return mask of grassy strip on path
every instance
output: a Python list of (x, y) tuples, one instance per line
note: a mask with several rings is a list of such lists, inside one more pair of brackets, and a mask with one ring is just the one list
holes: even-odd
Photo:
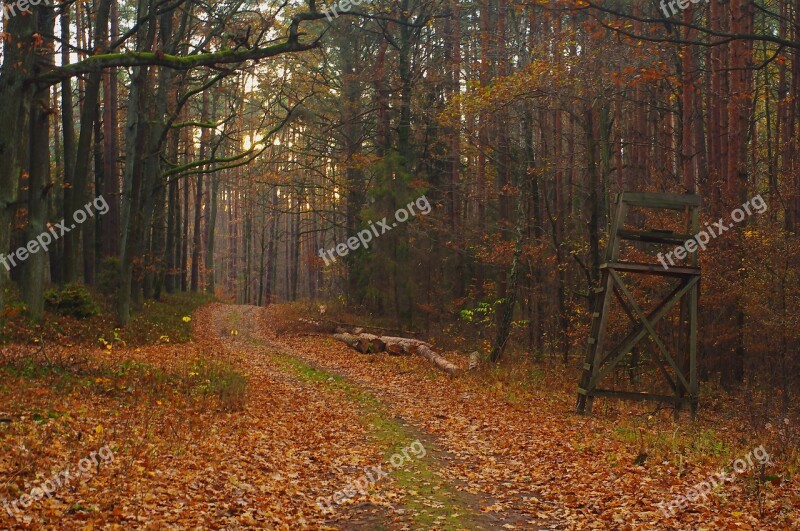
[[(439, 464), (428, 447), (425, 459), (415, 459), (392, 471), (392, 477), (399, 488), (407, 495), (403, 502), (404, 507), (409, 511), (416, 528), (453, 530), (462, 529), (476, 529), (468, 507), (449, 483), (436, 473)], [(308, 382), (314, 383), (353, 402), (357, 403), (363, 413), (364, 422), (372, 428), (373, 435), (385, 449), (384, 462), (412, 441), (418, 438), (418, 434), (398, 420), (390, 417), (382, 403), (371, 393), (339, 376), (317, 368), (288, 354), (277, 352), (272, 355), (284, 369)]]

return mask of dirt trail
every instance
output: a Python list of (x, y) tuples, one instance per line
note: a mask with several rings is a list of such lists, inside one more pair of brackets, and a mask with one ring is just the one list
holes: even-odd
[[(202, 316), (197, 326), (205, 332), (200, 340), (214, 343), (236, 364), (247, 372), (252, 384), (249, 411), (265, 429), (255, 440), (242, 440), (241, 454), (248, 454), (262, 445), (262, 440), (276, 423), (285, 427), (297, 424), (297, 430), (281, 433), (282, 453), (302, 454), (309, 465), (305, 470), (277, 471), (299, 487), (295, 493), (302, 502), (297, 525), (325, 525), (342, 529), (494, 529), (512, 521), (508, 516), (500, 518), (480, 509), (491, 504), (491, 500), (459, 488), (461, 482), (444, 470), (455, 456), (443, 449), (436, 436), (404, 419), (376, 395), (381, 390), (368, 388), (337, 373), (293, 346), (274, 339), (274, 331), (269, 326), (269, 315), (257, 307), (215, 305), (205, 321)], [(374, 474), (367, 496), (358, 494), (340, 504), (332, 503), (334, 495), (379, 466), (387, 475)], [(392, 467), (392, 457), (401, 453), (417, 440), (418, 455), (408, 453), (400, 466)], [(332, 510), (323, 511), (315, 501), (328, 499), (324, 505)], [(296, 411), (302, 411), (303, 420), (290, 418)], [(526, 522), (524, 517), (517, 517), (518, 524)], [(267, 408), (271, 410), (267, 419), (263, 411)]]

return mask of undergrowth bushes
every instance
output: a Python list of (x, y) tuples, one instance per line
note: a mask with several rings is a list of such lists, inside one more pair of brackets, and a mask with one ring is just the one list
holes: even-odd
[(94, 300), (91, 294), (86, 287), (80, 285), (72, 284), (59, 289), (48, 290), (45, 294), (45, 301), (46, 307), (50, 310), (60, 314), (80, 319), (87, 318), (96, 315), (100, 312), (100, 307)]
[(26, 380), (46, 380), (50, 388), (58, 392), (70, 393), (78, 388), (87, 388), (101, 395), (111, 394), (135, 398), (146, 395), (153, 399), (167, 399), (177, 393), (190, 402), (210, 402), (212, 407), (225, 411), (238, 411), (244, 406), (247, 392), (248, 379), (228, 362), (208, 358), (202, 355), (182, 362), (174, 368), (163, 368), (134, 358), (123, 361), (101, 360), (84, 355), (78, 356), (47, 357), (33, 353), (14, 357), (5, 356), (0, 361), (0, 375)]

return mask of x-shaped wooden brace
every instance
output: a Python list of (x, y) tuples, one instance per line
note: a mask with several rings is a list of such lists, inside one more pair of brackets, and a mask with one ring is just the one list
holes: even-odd
[[(667, 382), (668, 382), (673, 392), (678, 393), (678, 389), (676, 384), (672, 377), (666, 369), (661, 359), (659, 359), (657, 355), (649, 349), (645, 349), (645, 351), (659, 369)], [(613, 287), (613, 292), (620, 305), (625, 312), (631, 322), (634, 326), (638, 326), (639, 323), (627, 303), (619, 286), (615, 285)]]
[[(674, 370), (681, 384), (689, 391), (690, 387), (683, 374), (654, 330), (654, 325), (675, 306), (688, 291), (699, 282), (699, 275), (683, 279), (673, 291), (647, 315), (643, 313), (622, 281), (617, 273), (613, 268), (609, 268), (608, 272), (616, 285), (615, 290), (619, 289), (641, 322), (616, 348), (611, 351), (599, 365), (595, 364), (597, 372), (591, 380), (588, 386), (589, 391), (595, 389), (598, 383), (631, 351), (636, 344), (649, 335), (658, 346), (667, 361)], [(652, 352), (651, 355), (674, 390), (677, 391), (677, 387), (662, 363)], [(625, 303), (620, 299), (626, 311), (633, 320)], [(598, 356), (603, 355), (599, 351)]]

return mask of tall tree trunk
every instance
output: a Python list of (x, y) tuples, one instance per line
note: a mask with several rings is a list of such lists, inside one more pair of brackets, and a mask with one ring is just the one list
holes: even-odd
[(268, 209), (266, 204), (262, 205), (259, 205), (261, 212), (261, 220), (259, 233), (260, 237), (259, 274), (258, 280), (259, 288), (257, 303), (258, 306), (262, 306), (264, 302), (264, 298), (266, 282), (266, 258), (267, 242), (270, 233), (268, 228), (267, 217), (267, 213)]
[[(40, 244), (45, 242), (44, 238), (39, 236), (45, 233), (48, 214), (48, 195), (50, 176), (50, 124), (47, 110), (50, 97), (49, 86), (37, 91), (30, 110), (30, 145), (28, 161), (29, 172), (28, 191), (28, 225), (26, 231), (26, 241), (36, 241), (37, 237)], [(24, 265), (22, 285), (23, 296), (29, 315), (34, 321), (42, 320), (44, 309), (44, 300), (45, 270), (47, 263), (47, 249), (40, 247), (37, 253), (31, 253)], [(40, 6), (33, 9), (37, 25), (37, 31), (48, 35), (54, 32), (54, 12), (46, 6)], [(38, 74), (52, 68), (54, 51), (51, 42), (37, 48), (34, 73)]]
[[(53, 122), (53, 153), (55, 175), (65, 176), (64, 155), (60, 133), (62, 129), (58, 112), (52, 112)], [(48, 254), (49, 261), (50, 281), (59, 284), (63, 283), (62, 275), (63, 269), (63, 241), (59, 239), (51, 244)], [(62, 219), (64, 186), (50, 189), (49, 214), (50, 219)], [(59, 97), (60, 84), (51, 87), (52, 91), (50, 108), (59, 110)]]
[[(202, 212), (204, 201), (203, 187), (205, 178), (202, 171), (197, 175), (195, 195), (193, 237), (193, 249), (191, 271), (191, 291), (195, 293), (199, 291), (200, 272), (202, 251)], [(210, 137), (209, 130), (206, 126), (201, 132), (199, 158), (204, 161), (210, 152)], [(201, 117), (201, 122), (206, 123), (210, 120), (209, 107), (209, 99), (208, 92), (204, 92), (202, 96)]]
[(189, 216), (190, 182), (187, 177), (182, 181), (183, 193), (183, 206), (182, 210), (183, 216), (182, 236), (181, 245), (180, 276), (180, 281), (181, 291), (185, 292), (189, 290), (188, 277), (188, 263), (189, 241)]
[[(194, 212), (194, 217), (192, 247), (191, 282), (190, 289), (195, 294), (199, 291), (199, 284), (202, 238), (201, 239), (202, 229), (201, 225), (202, 221), (203, 191), (203, 187), (204, 175), (201, 173), (197, 175), (196, 182)], [(201, 143), (200, 155), (204, 159), (203, 146), (206, 145)]]
[[(86, 284), (94, 285), (101, 258), (102, 244), (101, 230), (102, 215), (92, 210), (93, 215), (84, 224), (84, 239), (86, 243), (84, 247), (84, 280)], [(103, 136), (100, 101), (98, 101), (96, 113), (97, 118), (93, 123), (93, 134), (94, 142), (92, 146), (93, 172), (94, 179), (92, 185), (95, 194), (90, 194), (90, 202), (102, 195), (104, 166), (103, 157)]]
[[(151, 112), (151, 117), (147, 123), (146, 145), (143, 157), (144, 185), (142, 199), (142, 221), (144, 229), (144, 238), (140, 243), (138, 255), (144, 258), (144, 281), (142, 293), (146, 297), (152, 297), (159, 286), (160, 281), (155, 273), (162, 270), (164, 235), (165, 228), (164, 215), (166, 187), (162, 177), (163, 169), (163, 147), (168, 137), (167, 112), (170, 106), (170, 96), (174, 86), (175, 70), (162, 68), (157, 71), (157, 90)], [(158, 26), (159, 34), (158, 41), (166, 54), (175, 54), (177, 50), (177, 41), (181, 35), (173, 35), (173, 14), (169, 12), (162, 15)]]
[(600, 178), (598, 170), (597, 151), (598, 137), (595, 116), (595, 110), (592, 106), (585, 110), (585, 122), (588, 178), (590, 219), (588, 228), (589, 232), (590, 253), (592, 266), (593, 283), (597, 282), (601, 261), (599, 244), (601, 236), (600, 231), (601, 201)]
[[(363, 88), (358, 76), (361, 66), (357, 54), (352, 54), (353, 42), (343, 39), (340, 45), (342, 52), (342, 68), (343, 72), (341, 117), (343, 125), (345, 167), (345, 178), (347, 194), (346, 232), (354, 235), (360, 228), (361, 220), (361, 210), (365, 201), (365, 179), (364, 172), (352, 162), (362, 151), (363, 126), (361, 114), (361, 101)], [(365, 286), (362, 262), (353, 253), (344, 258), (348, 269), (348, 282), (347, 297), (353, 304), (361, 304), (365, 296)], [(358, 30), (350, 25), (347, 34), (354, 38), (353, 33)]]
[[(108, 257), (120, 256), (120, 201), (119, 196), (120, 188), (117, 162), (118, 154), (118, 89), (117, 68), (112, 68), (104, 71), (103, 76), (103, 148), (103, 186), (101, 192), (109, 206), (109, 210), (100, 220), (99, 227), (102, 237), (102, 244), (101, 257)], [(116, 0), (111, 0), (110, 32), (112, 39), (116, 39), (118, 33), (117, 4)]]
[[(13, 220), (17, 207), (19, 183), (23, 167), (23, 158), (27, 152), (29, 123), (32, 92), (23, 82), (32, 70), (34, 59), (34, 16), (15, 16), (5, 20), (4, 30), (7, 35), (6, 43), (12, 42), (16, 45), (4, 47), (3, 63), (0, 67), (0, 144), (0, 251), (4, 258), (10, 247)], [(0, 309), (4, 303), (5, 291), (10, 266), (0, 267)]]
[[(73, 89), (72, 78), (67, 78), (61, 82), (61, 105), (64, 165), (64, 189), (62, 214), (70, 213), (73, 202), (73, 187), (75, 171), (75, 130), (73, 114)], [(74, 247), (76, 240), (68, 238), (62, 238), (60, 243), (61, 251), (61, 258), (58, 277), (63, 284), (72, 280), (66, 280), (77, 278), (77, 264), (73, 261), (68, 261), (63, 258), (68, 255), (73, 256), (78, 252)], [(70, 10), (64, 9), (61, 14), (60, 22), (62, 42), (66, 43), (70, 42)], [(70, 64), (70, 52), (68, 46), (62, 46), (61, 59), (62, 64)]]
[(172, 176), (169, 180), (167, 196), (167, 227), (166, 256), (164, 282), (164, 286), (167, 293), (171, 294), (175, 292), (176, 284), (175, 280), (176, 260), (176, 240), (179, 215), (179, 207), (177, 195), (177, 182)]
[(268, 271), (265, 289), (265, 294), (264, 305), (269, 306), (272, 302), (272, 297), (277, 275), (277, 251), (276, 242), (278, 234), (279, 215), (278, 206), (278, 187), (273, 185), (270, 212), (270, 232), (267, 253)]
[[(180, 209), (180, 204), (178, 190), (178, 178), (172, 175), (168, 180), (167, 207), (167, 229), (166, 256), (164, 278), (164, 282), (167, 293), (174, 293), (178, 286), (177, 277), (177, 269), (180, 262), (179, 245)], [(178, 160), (178, 154), (180, 137), (178, 131), (172, 130), (170, 134), (168, 153), (168, 160)]]
[[(697, 119), (697, 113), (695, 80), (696, 72), (695, 59), (695, 47), (691, 45), (682, 46), (681, 57), (681, 108), (682, 114), (681, 157), (684, 188), (687, 193), (694, 193), (697, 179), (696, 150), (693, 122)], [(694, 9), (691, 5), (684, 10), (683, 21), (688, 24), (692, 22)], [(694, 39), (695, 32), (687, 27), (684, 31), (684, 35), (687, 40)]]
[(166, 259), (165, 257), (168, 251), (166, 247), (166, 239), (167, 223), (166, 219), (167, 199), (167, 186), (160, 183), (156, 186), (154, 207), (151, 233), (152, 231), (151, 241), (148, 253), (152, 260), (146, 277), (151, 285), (145, 288), (145, 296), (151, 295), (155, 300), (159, 300), (164, 282), (164, 271)]
[[(135, 67), (130, 85), (126, 129), (126, 161), (123, 179), (123, 194), (121, 231), (120, 292), (118, 296), (117, 315), (120, 326), (127, 326), (130, 318), (131, 305), (134, 300), (134, 295), (139, 296), (139, 282), (134, 280), (134, 262), (141, 247), (144, 229), (141, 209), (144, 191), (143, 162), (140, 155), (145, 150), (147, 129), (143, 119), (147, 116), (148, 71), (147, 67)], [(138, 29), (136, 40), (137, 51), (151, 50), (155, 38), (155, 29), (152, 25), (142, 23)], [(146, 0), (138, 5), (137, 17), (141, 20), (153, 9), (154, 0)]]
[[(74, 176), (72, 187), (71, 202), (65, 206), (66, 215), (70, 216), (84, 207), (89, 199), (89, 177), (92, 141), (95, 122), (98, 118), (98, 102), (101, 79), (101, 72), (93, 72), (88, 75), (80, 118), (80, 131), (75, 159)], [(79, 281), (78, 266), (80, 259), (79, 253), (83, 242), (83, 260), (84, 264), (83, 277), (84, 282), (93, 283), (94, 248), (93, 241), (82, 240), (85, 230), (84, 224), (78, 222), (71, 231), (64, 235), (65, 245), (69, 250), (64, 257), (67, 273), (65, 280), (70, 283)], [(97, 19), (94, 49), (104, 50), (108, 44), (108, 29), (111, 0), (100, 0), (97, 11)]]
[[(218, 204), (218, 196), (219, 180), (216, 175), (212, 175), (211, 180), (210, 199), (209, 197), (210, 206), (208, 215), (207, 226), (208, 231), (207, 238), (207, 246), (205, 260), (205, 266), (207, 277), (207, 292), (213, 295), (216, 290), (215, 278), (216, 276), (214, 256), (215, 250), (215, 243), (216, 223)], [(249, 238), (248, 234), (245, 238)]]
[(291, 280), (291, 300), (296, 302), (298, 295), (298, 289), (300, 273), (300, 255), (302, 240), (300, 228), (301, 214), (300, 206), (304, 199), (304, 190), (301, 185), (296, 201), (294, 201), (294, 208), (295, 212), (290, 216), (293, 224), (292, 229), (293, 237), (291, 240), (293, 243), (293, 250), (291, 258), (291, 265), (292, 269)]

